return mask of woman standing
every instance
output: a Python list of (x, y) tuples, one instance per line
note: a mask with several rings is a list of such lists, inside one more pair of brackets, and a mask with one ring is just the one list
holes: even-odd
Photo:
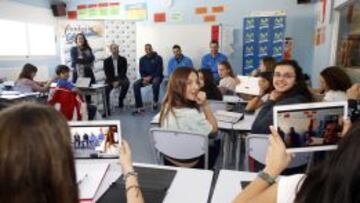
[(75, 38), (75, 40), (76, 46), (72, 47), (70, 51), (71, 55), (71, 65), (73, 69), (73, 83), (76, 83), (77, 78), (80, 77), (86, 77), (91, 78), (91, 84), (95, 84), (95, 77), (93, 71), (94, 64), (95, 58), (84, 34), (82, 33), (78, 33)]

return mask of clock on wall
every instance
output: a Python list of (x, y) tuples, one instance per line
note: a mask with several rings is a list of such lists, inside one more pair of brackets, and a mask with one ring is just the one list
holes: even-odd
[(168, 8), (172, 6), (173, 2), (173, 0), (160, 0), (162, 6), (167, 7), (168, 7)]

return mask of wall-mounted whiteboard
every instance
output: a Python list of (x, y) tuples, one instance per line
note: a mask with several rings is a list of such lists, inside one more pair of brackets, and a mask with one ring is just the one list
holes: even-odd
[(173, 25), (144, 25), (138, 24), (136, 34), (137, 32), (137, 37), (136, 41), (137, 47), (137, 60), (145, 54), (144, 45), (148, 43), (152, 44), (154, 51), (155, 51), (162, 56), (164, 63), (164, 74), (167, 75), (167, 68), (168, 60), (173, 56), (172, 51), (172, 46), (176, 44), (180, 45), (183, 51), (183, 54), (191, 58), (196, 69), (200, 68), (201, 59), (204, 54), (209, 53), (209, 43), (211, 40), (211, 25), (207, 24)]

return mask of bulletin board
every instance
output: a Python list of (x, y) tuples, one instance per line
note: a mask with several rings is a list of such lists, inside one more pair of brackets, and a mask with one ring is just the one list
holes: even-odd
[(183, 54), (191, 58), (193, 62), (195, 68), (200, 68), (201, 64), (201, 59), (204, 54), (209, 53), (209, 43), (211, 40), (211, 25), (207, 24), (191, 24), (189, 25), (137, 25), (137, 35), (136, 39), (137, 45), (137, 59), (141, 58), (145, 54), (144, 49), (144, 45), (148, 43), (152, 44), (153, 48), (158, 54), (162, 56), (164, 63), (164, 74), (167, 75), (167, 64), (170, 58), (173, 56), (172, 51), (172, 46), (176, 44), (180, 45), (183, 51)]

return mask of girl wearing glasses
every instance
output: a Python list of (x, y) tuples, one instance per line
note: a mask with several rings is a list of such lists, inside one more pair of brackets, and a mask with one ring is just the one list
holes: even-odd
[(286, 105), (291, 104), (311, 102), (312, 100), (312, 96), (305, 82), (303, 73), (301, 68), (296, 61), (292, 60), (285, 60), (276, 64), (273, 77), (273, 82), (274, 90), (270, 94), (270, 98), (263, 106), (256, 118), (252, 126), (251, 133), (258, 134), (270, 134), (269, 126), (273, 124), (273, 107), (277, 105)]

